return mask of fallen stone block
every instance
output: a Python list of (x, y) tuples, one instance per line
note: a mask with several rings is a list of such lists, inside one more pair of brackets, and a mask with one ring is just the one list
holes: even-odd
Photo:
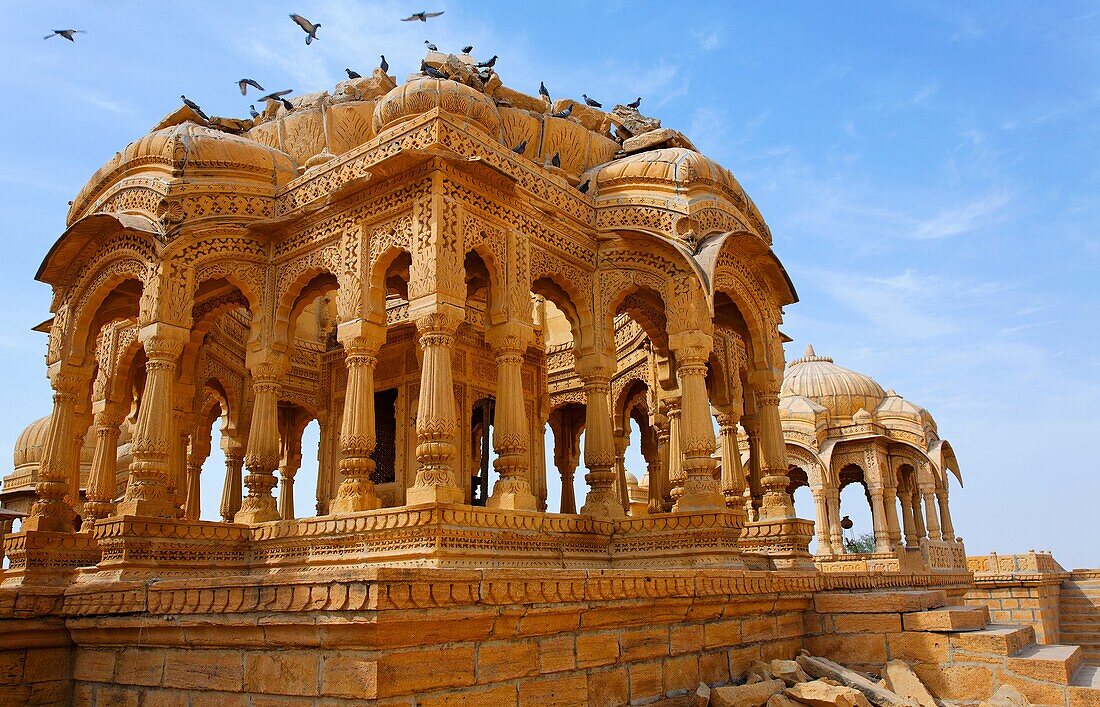
[(862, 692), (854, 688), (845, 686), (835, 686), (819, 680), (808, 682), (800, 683), (785, 690), (783, 694), (797, 701), (812, 707), (871, 707), (870, 703)]
[(917, 703), (909, 698), (904, 698), (892, 692), (881, 687), (867, 677), (827, 659), (811, 656), (804, 651), (797, 658), (798, 664), (811, 676), (815, 678), (825, 678), (839, 682), (843, 685), (857, 689), (873, 704), (882, 707), (916, 707)]
[(1011, 685), (1003, 684), (985, 701), (980, 704), (980, 707), (1030, 707), (1031, 703), (1020, 691)]
[(767, 668), (772, 678), (783, 680), (788, 686), (792, 686), (798, 683), (811, 681), (812, 679), (799, 665), (796, 661), (792, 660), (774, 659), (768, 664)]
[(886, 688), (904, 698), (911, 698), (921, 707), (937, 707), (935, 699), (917, 675), (908, 664), (900, 660), (891, 660), (885, 664), (883, 672)]
[(711, 696), (711, 688), (704, 683), (700, 683), (693, 696), (692, 703), (691, 702), (692, 707), (706, 707), (710, 704)]
[(805, 707), (803, 704), (794, 700), (782, 693), (778, 693), (778, 694), (771, 696), (766, 704), (766, 707)]
[(763, 707), (768, 701), (770, 697), (782, 691), (786, 687), (782, 680), (771, 680), (739, 686), (727, 686), (712, 688), (710, 702), (711, 707)]

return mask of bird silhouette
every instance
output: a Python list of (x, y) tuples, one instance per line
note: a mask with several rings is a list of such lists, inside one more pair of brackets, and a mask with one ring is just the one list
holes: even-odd
[(69, 29), (62, 29), (60, 30), (52, 30), (51, 33), (43, 37), (43, 39), (48, 39), (57, 36), (63, 37), (71, 42), (75, 43), (74, 34), (79, 33), (87, 33), (83, 30)]
[(496, 62), (498, 58), (496, 54), (492, 58), (486, 61), (478, 63), (477, 66), (483, 68), (490, 68), (494, 67)]
[(585, 94), (581, 94), (584, 101), (588, 106), (598, 108), (602, 108), (602, 104), (596, 100), (592, 99)]
[(511, 149), (516, 154), (522, 155), (525, 153), (527, 146), (528, 142), (525, 138), (524, 140)]
[(463, 54), (467, 54), (468, 55), (472, 52), (474, 48), (472, 44), (467, 46), (463, 47), (462, 52)]
[(203, 111), (199, 105), (189, 99), (184, 95), (181, 94), (181, 98), (184, 104), (205, 120), (209, 120), (209, 118)]
[(251, 86), (260, 91), (266, 90), (258, 83), (254, 80), (247, 78), (242, 78), (237, 83), (238, 86), (242, 95), (247, 95), (247, 87)]
[(437, 17), (445, 13), (441, 11), (439, 12), (419, 12), (411, 14), (409, 17), (401, 19), (403, 21), (417, 21), (426, 22), (430, 18)]
[(359, 79), (363, 77), (360, 74), (354, 71), (349, 68), (346, 68), (345, 71), (349, 79)]
[(422, 61), (421, 66), (421, 72), (432, 78), (441, 79), (448, 79), (447, 75), (433, 67)]
[(571, 103), (565, 109), (554, 113), (552, 113), (550, 117), (557, 118), (568, 118), (570, 115), (575, 104)]
[(643, 98), (639, 97), (634, 101), (627, 104), (627, 107), (634, 109), (638, 109)]
[(551, 159), (551, 165), (559, 169), (561, 165), (560, 153), (556, 152)]
[(590, 185), (590, 178), (578, 187), (578, 191), (581, 193), (587, 193), (589, 189)]
[(263, 101), (282, 100), (282, 97), (291, 93), (294, 89), (287, 89), (270, 93), (257, 99), (259, 101)]
[(544, 83), (545, 82), (540, 81), (539, 94), (542, 97), (548, 102), (550, 102), (551, 98), (549, 93)]
[(434, 51), (432, 52), (438, 51), (438, 47), (433, 43), (428, 40), (424, 40), (424, 43), (429, 51)]
[(307, 35), (305, 42), (308, 46), (313, 40), (318, 39), (316, 32), (322, 26), (318, 23), (312, 23), (307, 19), (297, 14), (291, 14), (289, 16)]
[(380, 65), (381, 70), (385, 73), (387, 73), (389, 69), (389, 64), (386, 59), (384, 55), (380, 55), (381, 60)]
[(249, 108), (250, 114), (251, 116), (254, 120), (260, 117), (260, 115), (255, 109), (254, 105), (250, 105)]

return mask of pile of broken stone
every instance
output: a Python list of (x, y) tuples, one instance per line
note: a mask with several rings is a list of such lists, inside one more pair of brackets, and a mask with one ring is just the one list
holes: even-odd
[[(825, 658), (811, 656), (804, 650), (795, 660), (776, 659), (766, 663), (758, 661), (750, 668), (745, 684), (711, 688), (701, 683), (694, 696), (693, 707), (902, 707), (940, 707), (952, 703), (937, 698), (930, 692), (910, 666), (901, 660), (890, 660), (883, 668), (881, 678), (876, 681), (872, 676), (849, 669)], [(979, 707), (1027, 707), (1031, 704), (1017, 689), (1003, 685)]]

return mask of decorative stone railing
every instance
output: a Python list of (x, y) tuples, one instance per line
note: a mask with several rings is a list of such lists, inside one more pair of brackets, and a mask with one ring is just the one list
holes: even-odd
[(1050, 572), (1059, 573), (1065, 571), (1049, 551), (1036, 551), (1032, 550), (1026, 553), (1000, 555), (994, 552), (987, 555), (971, 556), (966, 558), (967, 568), (976, 575), (1010, 575), (1024, 573), (1046, 573)]
[(934, 540), (924, 537), (920, 542), (921, 553), (925, 568), (932, 572), (953, 572), (964, 571), (968, 569), (965, 549), (961, 541), (952, 541)]

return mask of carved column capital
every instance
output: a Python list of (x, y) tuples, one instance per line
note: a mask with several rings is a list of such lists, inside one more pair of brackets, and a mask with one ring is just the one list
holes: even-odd
[(361, 319), (354, 320), (340, 323), (337, 328), (337, 338), (349, 356), (359, 354), (375, 356), (385, 341), (386, 335), (386, 329), (384, 325), (371, 322)]

